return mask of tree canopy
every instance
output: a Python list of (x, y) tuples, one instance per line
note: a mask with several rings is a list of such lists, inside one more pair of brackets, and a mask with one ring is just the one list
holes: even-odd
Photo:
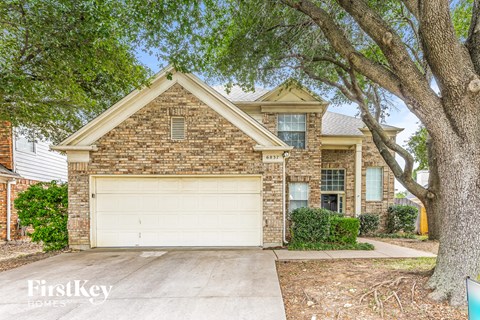
[(135, 59), (131, 33), (135, 31), (129, 28), (128, 8), (114, 1), (5, 0), (0, 3), (0, 26), (2, 30), (0, 37), (0, 120), (8, 120), (15, 126), (19, 126), (35, 132), (36, 136), (42, 136), (57, 141), (77, 129), (134, 88), (146, 83), (149, 71)]
[(407, 149), (413, 156), (417, 165), (416, 171), (421, 170), (428, 169), (428, 152), (427, 143), (428, 133), (424, 126), (420, 126), (415, 133), (411, 136), (407, 142)]

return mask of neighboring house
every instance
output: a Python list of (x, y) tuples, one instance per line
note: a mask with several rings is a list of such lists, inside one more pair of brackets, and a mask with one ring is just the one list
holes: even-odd
[[(287, 237), (286, 218), (289, 211), (302, 206), (323, 207), (352, 216), (365, 212), (384, 213), (394, 199), (394, 177), (377, 150), (368, 131), (359, 119), (326, 111), (328, 103), (305, 89), (281, 86), (273, 90), (253, 93), (233, 92), (226, 97), (193, 75), (179, 73), (168, 67), (159, 73), (148, 88), (133, 92), (53, 149), (67, 151), (69, 166), (69, 245), (74, 248), (136, 246), (278, 246)], [(394, 138), (401, 129), (385, 125), (385, 130)]]
[(11, 240), (20, 237), (17, 214), (15, 209), (13, 203), (19, 192), (23, 191), (31, 185), (41, 181), (50, 181), (54, 180), (66, 182), (68, 177), (66, 156), (50, 150), (48, 142), (34, 141), (30, 141), (20, 134), (16, 134), (9, 122), (0, 122), (0, 240)]

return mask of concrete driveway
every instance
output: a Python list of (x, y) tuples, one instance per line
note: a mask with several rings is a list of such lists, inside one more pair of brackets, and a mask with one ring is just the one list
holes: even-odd
[(276, 271), (273, 251), (251, 250), (201, 250), (169, 251), (113, 250), (107, 251), (93, 250), (76, 253), (67, 253), (4, 272), (0, 273), (0, 313), (3, 318), (26, 319), (180, 319), (245, 319), (280, 320), (285, 319), (284, 307)]

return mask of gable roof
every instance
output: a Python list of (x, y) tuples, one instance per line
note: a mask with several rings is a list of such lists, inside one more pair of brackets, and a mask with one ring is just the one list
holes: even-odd
[[(326, 111), (322, 119), (322, 135), (335, 136), (363, 136), (364, 134), (360, 129), (367, 128), (363, 121), (359, 118), (354, 117), (332, 112)], [(381, 124), (385, 130), (400, 131), (404, 129), (402, 129), (384, 124)]]
[(272, 148), (278, 150), (290, 150), (291, 148), (267, 129), (241, 110), (218, 92), (210, 87), (197, 77), (191, 74), (187, 74), (176, 72), (172, 66), (168, 66), (158, 73), (153, 79), (150, 85), (140, 90), (135, 90), (90, 122), (56, 146), (52, 147), (52, 149), (64, 151), (81, 150), (92, 150), (96, 147), (92, 145), (96, 141), (171, 87), (177, 83), (193, 94), (200, 100), (215, 111), (258, 143), (258, 145), (264, 148)]

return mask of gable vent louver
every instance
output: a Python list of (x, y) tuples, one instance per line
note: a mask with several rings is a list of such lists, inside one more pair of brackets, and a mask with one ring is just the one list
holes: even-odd
[(172, 117), (171, 120), (171, 138), (174, 140), (184, 140), (186, 135), (185, 128), (185, 118), (183, 117)]

